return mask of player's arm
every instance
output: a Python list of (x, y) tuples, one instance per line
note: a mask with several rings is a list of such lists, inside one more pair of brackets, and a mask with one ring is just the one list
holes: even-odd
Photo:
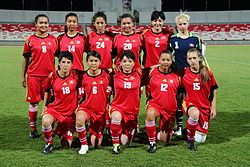
[(211, 109), (210, 118), (213, 119), (215, 118), (217, 114), (216, 111), (216, 90), (213, 90), (213, 97), (211, 103)]
[(27, 85), (26, 76), (27, 71), (30, 61), (30, 57), (24, 57), (22, 65), (22, 85), (25, 89)]

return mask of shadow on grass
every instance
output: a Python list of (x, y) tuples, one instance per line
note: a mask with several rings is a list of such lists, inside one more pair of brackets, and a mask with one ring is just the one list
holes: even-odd
[[(22, 117), (15, 116), (5, 117), (7, 115), (2, 115), (0, 119), (0, 125), (1, 129), (0, 138), (0, 148), (3, 150), (9, 150), (34, 149), (41, 150), (44, 143), (43, 136), (35, 139), (30, 139), (28, 136), (29, 132), (28, 121), (29, 120)], [(206, 144), (217, 144), (227, 142), (234, 138), (237, 138), (245, 135), (249, 133), (250, 125), (249, 127), (250, 119), (250, 113), (244, 109), (242, 112), (233, 111), (229, 113), (227, 112), (222, 112), (218, 113), (218, 117), (214, 120), (211, 120), (211, 123), (207, 140), (206, 139)], [(136, 134), (132, 144), (128, 147), (136, 148), (144, 144), (146, 145), (148, 144), (148, 140), (145, 127), (141, 124), (140, 133)], [(111, 146), (112, 144), (111, 138), (104, 133), (102, 146), (106, 147), (107, 146)], [(183, 141), (173, 136), (170, 146), (177, 145)], [(75, 143), (73, 144), (73, 148), (77, 148), (81, 146), (77, 138), (77, 134), (75, 132)], [(55, 142), (55, 146), (60, 146), (58, 137), (54, 135), (53, 139)], [(41, 121), (38, 121), (38, 127), (41, 126)], [(41, 134), (40, 128), (38, 128), (39, 133)], [(60, 149), (60, 147), (55, 148)]]

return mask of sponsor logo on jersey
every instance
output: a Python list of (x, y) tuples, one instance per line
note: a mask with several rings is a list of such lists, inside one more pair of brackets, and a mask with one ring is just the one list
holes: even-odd
[(41, 45), (45, 45), (45, 42), (42, 42)]
[(104, 39), (100, 38), (97, 40), (101, 41)]
[(65, 82), (61, 85), (66, 86), (68, 84)]
[(164, 79), (161, 81), (166, 82), (167, 82), (167, 79)]
[(199, 81), (199, 79), (197, 78), (195, 79), (193, 80), (195, 81)]
[(92, 85), (98, 84), (95, 82), (96, 81), (92, 82)]
[(127, 78), (123, 79), (126, 81), (129, 81), (129, 79)]
[(73, 40), (72, 42), (71, 40), (70, 44), (74, 44)]
[(155, 40), (160, 40), (160, 38), (158, 37), (156, 37)]
[(124, 42), (130, 42), (130, 40), (128, 39)]

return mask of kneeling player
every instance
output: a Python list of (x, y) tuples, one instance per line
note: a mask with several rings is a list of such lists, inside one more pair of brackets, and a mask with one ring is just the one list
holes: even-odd
[[(150, 97), (147, 103), (146, 112), (146, 128), (148, 137), (150, 144), (147, 150), (150, 154), (156, 151), (156, 136), (160, 140), (169, 143), (171, 139), (172, 129), (174, 125), (177, 106), (176, 98), (178, 90), (180, 83), (180, 77), (175, 73), (176, 69), (176, 65), (172, 59), (172, 54), (167, 50), (163, 50), (160, 55), (160, 59), (159, 60), (160, 66), (154, 68), (150, 71), (148, 79), (146, 79), (146, 84), (150, 86)], [(155, 122), (157, 117), (160, 117), (160, 132), (156, 135), (156, 124)]]
[(74, 112), (77, 107), (77, 87), (79, 86), (78, 77), (75, 72), (71, 70), (73, 62), (73, 56), (71, 52), (66, 51), (59, 54), (59, 70), (50, 74), (48, 78), (48, 82), (46, 95), (44, 101), (44, 105), (47, 101), (47, 97), (49, 93), (53, 92), (54, 98), (55, 96), (55, 101), (47, 105), (47, 108), (43, 111), (42, 122), (42, 132), (44, 136), (45, 142), (45, 147), (43, 151), (44, 154), (49, 154), (53, 151), (52, 131), (53, 129), (52, 124), (58, 121), (58, 125), (56, 131), (56, 133), (62, 138), (67, 140), (61, 140), (68, 142), (68, 148), (71, 145), (73, 138), (72, 134), (74, 130), (75, 120), (75, 116)]
[(137, 127), (138, 117), (140, 102), (140, 92), (141, 78), (138, 72), (133, 69), (135, 62), (135, 57), (132, 51), (123, 51), (120, 57), (120, 61), (121, 69), (117, 71), (114, 77), (114, 98), (110, 106), (110, 110), (109, 110), (111, 118), (111, 122), (110, 127), (112, 140), (113, 144), (113, 148), (112, 150), (114, 154), (120, 154), (120, 140), (123, 145), (127, 144), (133, 139), (134, 133)]
[(84, 102), (80, 105), (76, 114), (76, 131), (79, 137), (81, 145), (81, 149), (78, 152), (78, 154), (86, 154), (88, 150), (88, 145), (86, 133), (86, 128), (85, 123), (89, 120), (91, 120), (89, 128), (89, 132), (91, 135), (91, 144), (95, 147), (100, 146), (102, 142), (102, 136), (103, 130), (105, 126), (106, 120), (106, 106), (109, 98), (107, 98), (111, 91), (111, 87), (109, 86), (110, 80), (109, 75), (103, 70), (99, 68), (101, 61), (101, 56), (98, 52), (94, 51), (90, 51), (87, 56), (86, 60), (89, 67), (89, 69), (84, 73), (83, 78), (83, 83), (82, 83), (84, 91), (84, 95), (86, 98)]
[(202, 59), (199, 50), (194, 48), (187, 51), (187, 61), (190, 67), (185, 68), (185, 73), (182, 80), (183, 85), (186, 91), (186, 96), (183, 103), (183, 108), (187, 117), (188, 115), (187, 126), (188, 148), (192, 150), (198, 150), (193, 141), (201, 142), (205, 142), (206, 138), (206, 134), (208, 133), (208, 129), (210, 122), (209, 120), (216, 117), (216, 90), (218, 87), (213, 75), (211, 71), (207, 67), (202, 64)]

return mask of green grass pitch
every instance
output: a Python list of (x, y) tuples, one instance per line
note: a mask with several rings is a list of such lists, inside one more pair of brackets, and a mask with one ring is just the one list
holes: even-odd
[[(57, 136), (54, 137), (54, 143), (57, 149), (50, 155), (43, 155), (41, 152), (44, 144), (42, 135), (39, 139), (32, 139), (28, 138), (29, 129), (27, 111), (28, 103), (24, 100), (26, 92), (21, 85), (21, 64), (23, 60), (22, 53), (22, 47), (0, 47), (0, 70), (1, 74), (0, 87), (0, 166), (83, 166), (87, 167), (92, 166), (250, 166), (250, 107), (250, 46), (207, 46), (207, 58), (210, 66), (214, 73), (219, 86), (217, 93), (217, 118), (212, 120), (207, 140), (204, 144), (198, 144), (198, 151), (194, 152), (187, 149), (185, 142), (174, 138), (171, 144), (167, 146), (163, 143), (158, 142), (158, 149), (156, 153), (150, 154), (146, 152), (147, 144), (147, 138), (144, 132), (136, 137), (135, 141), (125, 148), (123, 148), (121, 155), (115, 155), (111, 154), (110, 140), (98, 149), (94, 149), (90, 146), (89, 152), (85, 155), (77, 155), (76, 153), (79, 148), (65, 149), (58, 148), (60, 145)], [(139, 122), (142, 132), (145, 128), (145, 97), (143, 96), (141, 103), (140, 120)], [(41, 110), (39, 110), (38, 132), (41, 133)]]

